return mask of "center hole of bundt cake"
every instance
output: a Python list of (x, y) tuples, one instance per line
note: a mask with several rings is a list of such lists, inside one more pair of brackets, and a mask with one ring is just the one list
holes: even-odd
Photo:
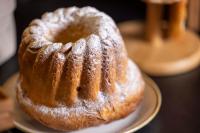
[(84, 38), (90, 35), (91, 33), (88, 28), (87, 28), (82, 24), (72, 24), (70, 25), (69, 25), (55, 33), (53, 36), (53, 42), (57, 42), (65, 44), (69, 42), (75, 42), (80, 39), (83, 38)]

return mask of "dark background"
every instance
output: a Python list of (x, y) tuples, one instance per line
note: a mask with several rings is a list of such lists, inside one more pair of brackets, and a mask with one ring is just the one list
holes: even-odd
[(99, 10), (104, 12), (111, 16), (116, 22), (118, 22), (131, 19), (144, 19), (145, 13), (145, 3), (144, 3), (140, 0), (18, 0), (17, 3), (17, 8), (15, 13), (17, 29), (19, 38), (21, 34), (25, 27), (29, 24), (32, 19), (39, 18), (44, 12), (53, 11), (58, 8), (64, 7), (75, 6), (81, 7), (86, 6), (91, 6), (95, 7)]
[[(163, 99), (161, 110), (153, 121), (145, 127), (138, 131), (138, 133), (200, 133), (200, 66), (194, 70), (188, 73), (175, 76), (167, 77), (152, 77), (157, 84), (160, 88), (162, 93)], [(140, 0), (17, 0), (17, 7), (15, 13), (17, 33), (17, 43), (19, 46), (21, 35), (25, 27), (29, 24), (31, 20), (35, 18), (39, 18), (44, 12), (48, 11), (52, 11), (60, 7), (76, 6), (80, 7), (85, 6), (91, 6), (95, 7), (100, 10), (105, 12), (113, 18), (117, 23), (123, 21), (132, 19), (137, 20), (144, 20), (146, 7), (144, 3)], [(0, 67), (0, 85), (4, 82), (14, 73), (18, 71), (17, 55), (13, 57), (1, 66)], [(14, 129), (7, 131), (10, 132), (17, 132), (20, 130)]]

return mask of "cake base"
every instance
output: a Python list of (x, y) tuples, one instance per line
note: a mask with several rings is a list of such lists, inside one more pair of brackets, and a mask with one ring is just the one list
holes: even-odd
[(129, 73), (127, 76), (129, 79), (126, 85), (122, 86), (116, 85), (116, 91), (114, 95), (107, 95), (107, 96), (100, 94), (97, 101), (92, 101), (82, 100), (78, 101), (74, 106), (69, 107), (62, 105), (55, 107), (51, 107), (34, 103), (31, 99), (28, 98), (21, 88), (20, 83), (17, 88), (17, 99), (21, 107), (27, 114), (41, 123), (49, 127), (59, 130), (66, 131), (75, 130), (79, 129), (98, 125), (108, 123), (114, 120), (120, 119), (126, 116), (135, 110), (142, 99), (144, 94), (144, 89), (145, 85), (140, 72), (138, 68), (133, 64), (131, 60), (129, 60), (128, 67)]
[(200, 42), (198, 36), (193, 33), (189, 31), (186, 31), (180, 38), (176, 39), (171, 39), (161, 41), (159, 44), (152, 44), (144, 39), (144, 23), (140, 22), (127, 21), (129, 22), (124, 22), (120, 24), (119, 23), (119, 28), (123, 37), (125, 41), (126, 47), (130, 58), (134, 60), (144, 72), (154, 76), (166, 76), (179, 74), (187, 72), (193, 69), (199, 65), (200, 61)]

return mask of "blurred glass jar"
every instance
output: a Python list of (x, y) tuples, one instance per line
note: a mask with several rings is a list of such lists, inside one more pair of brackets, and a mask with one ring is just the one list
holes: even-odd
[(10, 58), (10, 57), (14, 55), (16, 51), (16, 34), (15, 25), (14, 14), (14, 10), (16, 5), (15, 0), (0, 0), (0, 65)]

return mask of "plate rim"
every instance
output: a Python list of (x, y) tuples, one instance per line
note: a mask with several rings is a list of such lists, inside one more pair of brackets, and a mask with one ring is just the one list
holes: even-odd
[[(156, 117), (161, 107), (162, 101), (162, 95), (160, 90), (158, 86), (155, 82), (155, 81), (145, 74), (144, 73), (142, 74), (146, 84), (146, 82), (150, 82), (149, 83), (148, 85), (152, 87), (157, 97), (156, 99), (157, 99), (155, 108), (151, 115), (148, 115), (150, 116), (141, 123), (143, 124), (140, 124), (137, 126), (129, 130), (122, 131), (122, 133), (130, 133), (135, 132), (146, 126), (148, 124)], [(127, 128), (131, 128), (132, 125), (131, 125)]]

